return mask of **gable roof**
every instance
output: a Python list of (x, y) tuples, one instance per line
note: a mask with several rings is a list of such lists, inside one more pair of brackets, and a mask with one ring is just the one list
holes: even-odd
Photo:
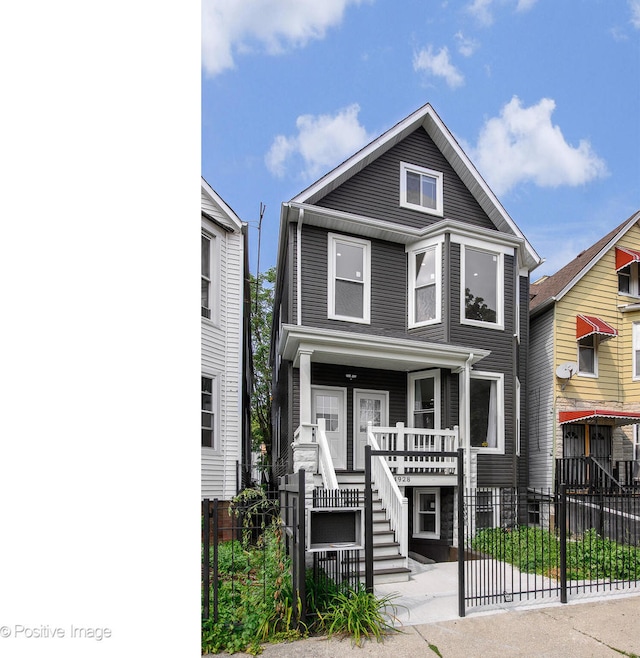
[(499, 231), (515, 236), (524, 242), (524, 264), (529, 271), (541, 264), (541, 258), (529, 243), (516, 224), (506, 211), (431, 105), (428, 103), (416, 111), (377, 138), (296, 196), (291, 200), (291, 204), (313, 204), (341, 185), (350, 178), (362, 170), (421, 126), (426, 131), (484, 211)]
[(590, 247), (582, 252), (566, 265), (551, 276), (542, 279), (538, 282), (532, 283), (530, 289), (530, 312), (540, 312), (550, 304), (561, 299), (600, 259), (604, 254), (640, 220), (640, 211), (638, 211)]
[(227, 231), (234, 231), (238, 232), (242, 230), (243, 222), (225, 201), (212, 188), (202, 176), (201, 179), (201, 198), (211, 204), (211, 207), (202, 206), (202, 214), (208, 219)]

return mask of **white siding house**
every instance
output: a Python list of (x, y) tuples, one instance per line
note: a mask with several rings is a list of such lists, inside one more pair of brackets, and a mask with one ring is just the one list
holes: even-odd
[(243, 445), (249, 428), (245, 427), (246, 381), (247, 356), (245, 352), (247, 324), (245, 301), (246, 226), (203, 178), (201, 182), (201, 230), (202, 234), (201, 285), (201, 350), (202, 406), (201, 492), (202, 498), (229, 500), (237, 494), (241, 484), (240, 465), (243, 460)]

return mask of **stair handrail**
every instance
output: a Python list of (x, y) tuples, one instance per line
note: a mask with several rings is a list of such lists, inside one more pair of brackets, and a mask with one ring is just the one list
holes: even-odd
[(318, 446), (318, 468), (323, 480), (324, 489), (339, 489), (337, 477), (331, 456), (328, 441), (326, 435), (326, 419), (319, 417), (318, 422), (317, 431), (315, 435)]
[[(408, 499), (402, 495), (385, 459), (381, 456), (372, 456), (371, 461), (371, 473), (372, 483), (376, 485), (383, 506), (386, 510), (390, 526), (393, 531), (400, 546), (399, 552), (402, 557), (408, 557)], [(367, 441), (374, 451), (381, 449), (374, 434), (371, 420), (368, 424)]]
[[(623, 485), (600, 463), (598, 459), (593, 456), (589, 456), (590, 463), (595, 466), (600, 475), (601, 480), (604, 486), (601, 488), (609, 488), (616, 486), (621, 492), (623, 489)], [(592, 472), (591, 479), (592, 486), (594, 486), (595, 479)]]

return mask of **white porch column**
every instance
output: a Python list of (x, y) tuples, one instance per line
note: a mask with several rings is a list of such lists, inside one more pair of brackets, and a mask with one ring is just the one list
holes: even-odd
[(312, 423), (311, 402), (311, 356), (314, 350), (308, 350), (300, 349), (298, 353), (299, 357), (300, 402), (300, 425), (304, 426)]

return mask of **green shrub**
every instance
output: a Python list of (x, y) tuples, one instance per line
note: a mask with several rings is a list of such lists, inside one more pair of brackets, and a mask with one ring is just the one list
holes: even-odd
[[(536, 573), (555, 578), (559, 578), (560, 556), (560, 546), (558, 538), (553, 534), (538, 528), (517, 527), (513, 529), (492, 528), (480, 530), (471, 542), (474, 550), (514, 565), (523, 572)], [(619, 544), (609, 539), (599, 536), (594, 529), (590, 529), (580, 537), (575, 537), (567, 542), (567, 579), (572, 580), (589, 580), (600, 579), (623, 580), (640, 580), (640, 548)]]

